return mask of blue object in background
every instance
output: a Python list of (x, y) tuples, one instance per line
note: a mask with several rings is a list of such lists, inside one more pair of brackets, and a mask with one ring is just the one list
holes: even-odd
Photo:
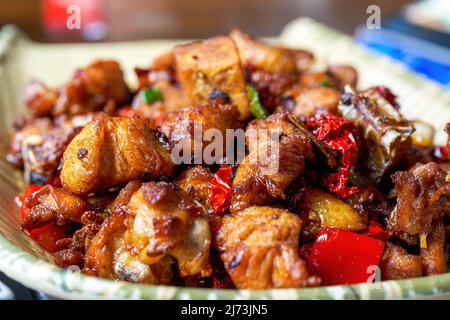
[(385, 28), (373, 30), (369, 30), (365, 26), (361, 26), (356, 31), (355, 36), (356, 40), (374, 51), (385, 54), (407, 65), (410, 69), (442, 84), (448, 90), (450, 90), (450, 48), (443, 45), (439, 45), (407, 34)]

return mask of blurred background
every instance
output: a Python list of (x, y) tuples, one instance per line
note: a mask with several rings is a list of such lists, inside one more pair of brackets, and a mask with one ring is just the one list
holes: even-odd
[[(18, 25), (35, 39), (45, 41), (84, 40), (82, 35), (78, 38), (57, 28), (65, 29), (65, 18), (67, 5), (76, 4), (80, 6), (84, 15), (83, 19), (85, 24), (97, 24), (98, 33), (104, 33), (104, 39), (109, 41), (157, 38), (193, 38), (206, 37), (227, 32), (233, 27), (238, 26), (257, 36), (275, 36), (279, 34), (286, 23), (300, 16), (309, 16), (347, 33), (352, 33), (358, 25), (363, 23), (367, 18), (366, 9), (372, 3), (380, 6), (383, 16), (391, 16), (396, 13), (405, 5), (412, 2), (411, 0), (250, 0), (228, 0), (224, 1), (204, 0), (42, 0), (22, 0), (16, 1), (0, 0), (0, 24), (13, 23)], [(89, 40), (89, 34), (85, 35), (85, 40)], [(101, 26), (98, 22), (103, 22), (105, 26)]]
[[(174, 39), (189, 38), (204, 38), (219, 34), (226, 34), (234, 27), (239, 27), (252, 35), (273, 37), (279, 35), (286, 23), (301, 16), (307, 16), (343, 32), (354, 36), (356, 40), (377, 53), (384, 54), (404, 63), (413, 70), (450, 88), (450, 0), (248, 0), (108, 0), (0, 0), (0, 25), (16, 24), (34, 40), (54, 43), (63, 42), (116, 41), (170, 38)], [(66, 25), (68, 15), (67, 8), (75, 3), (81, 10), (81, 30), (69, 30)], [(380, 9), (382, 28), (378, 30), (367, 29), (366, 22), (371, 13), (367, 12), (369, 5), (377, 5)]]

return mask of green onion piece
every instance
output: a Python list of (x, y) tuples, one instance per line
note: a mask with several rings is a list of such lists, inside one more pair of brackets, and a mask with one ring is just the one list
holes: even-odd
[(250, 111), (255, 118), (260, 119), (264, 119), (268, 114), (267, 110), (264, 107), (260, 101), (258, 92), (256, 88), (251, 85), (247, 85), (247, 94), (249, 99)]
[(151, 104), (157, 101), (159, 101), (163, 99), (160, 89), (153, 87), (148, 89), (147, 89), (142, 92), (142, 97), (143, 101), (147, 104)]
[(325, 87), (329, 87), (330, 85), (329, 80), (324, 80), (320, 82), (320, 86)]

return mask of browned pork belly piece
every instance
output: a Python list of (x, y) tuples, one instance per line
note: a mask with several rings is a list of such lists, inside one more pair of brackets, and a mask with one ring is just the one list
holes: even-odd
[(224, 263), (226, 270), (231, 277), (236, 287), (240, 289), (261, 289), (302, 287), (306, 285), (308, 276), (304, 261), (298, 256), (298, 241), (301, 228), (301, 218), (285, 210), (271, 207), (262, 207), (252, 206), (233, 216), (224, 217), (218, 236), (219, 246), (222, 252), (221, 257)]
[(149, 120), (145, 119), (134, 119), (110, 117), (99, 112), (94, 118), (71, 142), (64, 153), (61, 174), (62, 185), (67, 190), (73, 193), (82, 195), (120, 185), (142, 177), (153, 178), (169, 177), (173, 174), (175, 167), (171, 159), (170, 154), (160, 143), (160, 133), (153, 129)]
[(386, 172), (398, 163), (411, 144), (411, 136), (414, 131), (414, 127), (410, 122), (403, 118), (397, 109), (396, 102), (391, 99), (387, 94), (383, 94), (381, 87), (374, 87), (358, 93), (355, 93), (350, 89), (345, 93), (338, 108), (342, 116), (353, 122), (360, 128), (367, 143), (369, 152), (368, 157), (368, 166), (371, 171), (370, 175), (373, 180), (378, 182)]
[(63, 125), (53, 125), (52, 121), (48, 118), (38, 118), (30, 121), (22, 128), (14, 133), (10, 139), (7, 160), (19, 168), (24, 169), (24, 177), (26, 182), (32, 184), (43, 184), (47, 181), (55, 178), (57, 174), (57, 170), (63, 153), (67, 146), (80, 129), (68, 123)]
[(186, 91), (191, 103), (195, 105), (208, 104), (218, 92), (225, 97), (224, 103), (230, 103), (236, 105), (240, 114), (242, 120), (250, 118), (246, 86), (240, 61), (237, 50), (231, 38), (222, 36), (175, 47), (174, 52), (178, 79)]
[(299, 118), (306, 118), (318, 114), (325, 114), (329, 113), (334, 114), (338, 114), (338, 105), (341, 97), (341, 93), (335, 89), (321, 86), (313, 87), (307, 87), (296, 85), (287, 90), (283, 95), (281, 106), (281, 111), (283, 112), (287, 111), (292, 113)]
[(29, 212), (24, 219), (21, 224), (24, 229), (29, 230), (42, 226), (51, 222), (61, 225), (71, 222), (81, 222), (81, 215), (90, 209), (90, 205), (81, 198), (72, 194), (61, 188), (46, 185), (41, 189), (37, 191), (24, 200), (24, 205), (28, 208), (30, 208)]
[(90, 65), (85, 68), (77, 70), (70, 81), (60, 89), (59, 96), (53, 109), (52, 114), (56, 116), (63, 114), (73, 115), (86, 113), (101, 110), (110, 101), (118, 106), (126, 102), (129, 97), (129, 91), (124, 79), (123, 73), (118, 63), (112, 60), (99, 60)]
[[(167, 116), (161, 125), (161, 131), (167, 136), (173, 147), (180, 149), (180, 152), (173, 152), (178, 156), (182, 157), (185, 153), (181, 152), (181, 147), (190, 151), (190, 155), (187, 160), (190, 164), (193, 158), (196, 164), (201, 161), (207, 164), (212, 164), (214, 159), (218, 160), (222, 160), (220, 154), (211, 151), (221, 152), (224, 158), (227, 154), (227, 129), (238, 129), (243, 127), (243, 123), (239, 121), (240, 115), (235, 105), (204, 105), (184, 108), (181, 111), (172, 113)], [(203, 156), (199, 160), (195, 155), (203, 155), (204, 151), (211, 155), (211, 160)], [(229, 130), (229, 134), (234, 134), (234, 130)], [(216, 134), (222, 135), (216, 138)], [(207, 136), (211, 134), (215, 134), (213, 136)], [(230, 144), (230, 148), (235, 146)], [(207, 147), (211, 145), (211, 149)]]
[(211, 239), (208, 222), (201, 207), (194, 202), (186, 192), (169, 183), (161, 182), (150, 182), (143, 184), (141, 188), (133, 194), (126, 208), (117, 210), (106, 220), (98, 234), (92, 241), (86, 255), (86, 272), (104, 277), (142, 283), (169, 283), (172, 276), (171, 266), (177, 261), (180, 277), (200, 276), (204, 277), (211, 275), (211, 269), (208, 258)]
[(280, 47), (271, 46), (244, 33), (238, 29), (234, 29), (230, 34), (230, 36), (236, 45), (242, 65), (252, 65), (260, 69), (266, 70), (270, 72), (280, 72), (297, 73), (297, 62), (300, 55), (295, 56), (295, 50), (287, 49)]
[(35, 117), (43, 117), (50, 116), (53, 108), (55, 104), (58, 97), (57, 92), (49, 88), (44, 84), (36, 80), (32, 80), (27, 84), (23, 93), (23, 99), (26, 105), (31, 112)]
[(408, 171), (399, 171), (392, 175), (392, 179), (395, 184), (398, 193), (397, 204), (389, 217), (388, 226), (390, 230), (398, 234), (405, 233), (410, 236), (414, 236), (421, 237), (423, 242), (423, 237), (431, 233), (433, 229), (432, 225), (434, 221), (441, 221), (448, 209), (444, 190), (446, 184), (446, 174), (436, 163), (431, 162), (426, 164), (417, 164)]
[[(233, 214), (253, 205), (265, 205), (277, 198), (285, 199), (285, 191), (289, 184), (304, 171), (305, 160), (314, 158), (311, 141), (306, 134), (291, 122), (288, 114), (274, 114), (263, 120), (255, 120), (248, 125), (246, 132), (246, 138), (253, 134), (258, 134), (252, 139), (248, 139), (249, 153), (238, 167), (233, 183), (233, 192), (230, 209)], [(269, 136), (275, 132), (277, 137), (273, 148)]]
[(209, 202), (208, 189), (210, 183), (214, 176), (208, 169), (200, 165), (198, 165), (189, 168), (182, 172), (174, 181), (175, 184), (188, 193), (190, 197), (194, 199), (204, 206), (207, 211), (211, 210), (211, 206)]
[(380, 267), (382, 280), (392, 280), (407, 279), (417, 277), (421, 277), (423, 274), (422, 260), (420, 256), (408, 254), (406, 250), (399, 246), (393, 244), (389, 242), (386, 242), (384, 253), (380, 263)]

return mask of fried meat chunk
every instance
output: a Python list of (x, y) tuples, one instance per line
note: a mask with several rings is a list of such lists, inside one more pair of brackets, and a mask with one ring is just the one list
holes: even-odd
[(169, 183), (161, 182), (150, 182), (143, 184), (141, 188), (134, 193), (124, 210), (116, 210), (111, 217), (107, 219), (89, 248), (86, 257), (86, 272), (111, 278), (126, 279), (130, 281), (144, 283), (166, 283), (171, 280), (168, 271), (176, 260), (181, 277), (196, 276), (208, 276), (211, 272), (208, 258), (211, 239), (208, 222), (204, 215), (203, 209), (190, 198), (186, 192)]
[(336, 66), (331, 66), (327, 69), (327, 73), (331, 75), (335, 79), (336, 83), (336, 88), (340, 90), (340, 91), (344, 91), (346, 85), (348, 85), (353, 88), (357, 87), (358, 76), (357, 71), (353, 67), (344, 65), (334, 65)]
[(151, 87), (151, 88), (160, 90), (162, 99), (148, 104), (144, 102), (143, 95), (148, 88), (148, 87), (143, 88), (137, 93), (132, 102), (132, 107), (137, 115), (160, 122), (169, 113), (178, 111), (190, 104), (184, 89), (181, 87), (172, 85), (168, 80), (157, 80)]
[(234, 29), (230, 34), (230, 36), (236, 45), (242, 65), (253, 65), (259, 69), (263, 69), (272, 72), (278, 72), (297, 73), (297, 62), (301, 55), (295, 55), (295, 50), (279, 47), (271, 46), (244, 33), (238, 29)]
[(142, 177), (153, 178), (168, 177), (173, 174), (175, 166), (172, 161), (169, 152), (159, 142), (159, 133), (151, 127), (149, 120), (145, 119), (133, 119), (109, 117), (101, 112), (72, 140), (63, 155), (63, 164), (61, 172), (61, 179), (63, 187), (74, 194), (88, 194), (100, 190), (104, 190)]
[(125, 82), (122, 70), (117, 62), (112, 60), (99, 60), (88, 66), (75, 72), (72, 79), (64, 86), (60, 89), (58, 98), (52, 111), (52, 115), (56, 116), (64, 114), (73, 115), (81, 114), (101, 110), (109, 101), (113, 101), (116, 105), (120, 105), (126, 102), (129, 97), (129, 90)]
[(85, 253), (87, 248), (89, 247), (92, 240), (98, 232), (105, 218), (103, 214), (95, 211), (87, 211), (81, 215), (81, 223), (83, 226), (74, 233), (72, 237), (59, 240), (57, 243), (59, 250), (53, 254), (54, 258), (55, 264), (62, 268), (66, 268), (77, 265), (80, 269), (84, 268)]
[(47, 87), (46, 85), (36, 80), (32, 80), (27, 84), (23, 93), (23, 99), (26, 105), (31, 112), (35, 117), (46, 117), (51, 115), (54, 106), (57, 100), (58, 96), (56, 91)]
[(226, 270), (231, 277), (236, 287), (240, 289), (253, 289), (292, 288), (305, 286), (308, 276), (304, 261), (298, 256), (298, 241), (301, 228), (301, 218), (285, 210), (269, 207), (262, 207), (252, 206), (233, 216), (225, 216), (217, 237), (222, 253), (221, 257), (224, 263)]
[(421, 256), (423, 265), (424, 275), (433, 275), (440, 274), (448, 272), (448, 268), (447, 259), (445, 251), (445, 227), (441, 219), (433, 223), (431, 233), (427, 235), (426, 242), (426, 247), (421, 247), (420, 252)]
[(387, 241), (383, 256), (380, 263), (381, 274), (382, 280), (394, 280), (407, 279), (417, 277), (421, 277), (423, 274), (422, 260), (420, 256), (418, 256), (407, 253), (407, 251), (401, 247), (393, 244)]
[(233, 191), (230, 210), (233, 214), (253, 205), (265, 205), (277, 198), (285, 199), (285, 191), (289, 184), (303, 172), (306, 159), (312, 159), (314, 155), (312, 145), (308, 136), (291, 122), (288, 114), (274, 114), (263, 120), (256, 120), (250, 123), (246, 131), (246, 137), (254, 136), (246, 141), (249, 143), (249, 153), (238, 167), (233, 182)]
[(341, 93), (335, 89), (321, 86), (313, 87), (308, 87), (296, 85), (292, 87), (283, 94), (282, 103), (282, 110), (290, 112), (300, 118), (306, 118), (318, 114), (327, 114), (325, 113), (337, 114), (339, 101), (340, 101)]
[(65, 149), (72, 139), (81, 129), (68, 123), (61, 125), (54, 125), (49, 118), (37, 118), (31, 120), (22, 128), (14, 133), (10, 138), (7, 159), (17, 167), (24, 169), (24, 178), (27, 183), (39, 185), (56, 178), (58, 168), (62, 156)]
[[(182, 156), (181, 151), (190, 150), (189, 163), (193, 158), (195, 163), (199, 163), (196, 158), (200, 150), (203, 156), (203, 152), (211, 143), (211, 148), (219, 142), (220, 150), (223, 157), (227, 154), (227, 147), (225, 139), (227, 134), (227, 129), (238, 129), (243, 127), (243, 123), (239, 121), (239, 113), (237, 109), (234, 105), (203, 105), (185, 108), (180, 111), (168, 115), (161, 125), (161, 131), (166, 135), (173, 146), (178, 146), (180, 150), (179, 155)], [(221, 160), (220, 154), (213, 154), (212, 150), (207, 154), (213, 156), (209, 160), (204, 157), (201, 159), (207, 164), (211, 164), (217, 160)], [(216, 133), (221, 135), (217, 138), (223, 138), (223, 141), (215, 141), (215, 137)], [(213, 134), (209, 141), (206, 140), (209, 133)], [(198, 133), (194, 133), (196, 129)]]
[(62, 188), (54, 187), (50, 185), (47, 185), (42, 188), (24, 200), (25, 207), (30, 209), (28, 213), (23, 220), (21, 224), (24, 229), (31, 230), (53, 222), (59, 225), (66, 224), (68, 221), (81, 223), (81, 215), (90, 209), (90, 205), (81, 198), (68, 192)]
[(250, 118), (246, 85), (237, 50), (231, 38), (222, 36), (209, 39), (205, 41), (194, 42), (190, 44), (177, 46), (174, 50), (177, 74), (180, 82), (186, 91), (191, 103), (195, 105), (208, 104), (214, 91), (219, 91), (227, 95), (229, 99), (229, 103), (236, 105), (240, 114), (242, 120)]
[(182, 172), (174, 181), (175, 184), (188, 193), (190, 197), (194, 199), (204, 206), (208, 211), (212, 208), (209, 202), (208, 189), (210, 181), (213, 179), (214, 175), (206, 168), (200, 165), (198, 165), (189, 168)]
[(411, 236), (418, 236), (427, 235), (431, 233), (433, 229), (432, 225), (434, 221), (442, 220), (442, 218), (448, 210), (445, 195), (441, 193), (446, 184), (446, 174), (435, 162), (424, 164), (418, 163), (408, 171), (398, 171), (392, 177), (398, 193), (397, 204), (390, 216), (388, 225), (390, 230), (398, 234), (405, 233)]

